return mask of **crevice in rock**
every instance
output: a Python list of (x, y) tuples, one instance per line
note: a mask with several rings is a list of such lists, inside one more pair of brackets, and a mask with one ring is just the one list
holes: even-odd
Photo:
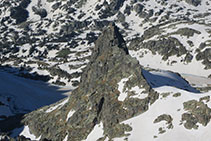
[(98, 106), (97, 115), (99, 115), (102, 109), (104, 102), (104, 97), (102, 97), (100, 101)]

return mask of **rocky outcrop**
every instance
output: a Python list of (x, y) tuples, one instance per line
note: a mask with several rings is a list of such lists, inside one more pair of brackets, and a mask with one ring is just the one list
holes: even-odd
[(47, 15), (47, 11), (46, 10), (42, 8), (32, 7), (33, 12), (38, 15), (42, 18), (45, 18)]
[(202, 59), (202, 63), (205, 65), (205, 69), (211, 69), (211, 60), (210, 62), (211, 58), (211, 48), (208, 48), (203, 51), (201, 52), (200, 50), (196, 56), (196, 60), (201, 61)]
[(185, 2), (194, 6), (199, 6), (197, 5), (201, 4), (201, 0), (185, 0)]
[(205, 97), (201, 99), (200, 100), (199, 102), (195, 100), (191, 100), (183, 103), (184, 108), (187, 112), (183, 114), (182, 115), (182, 121), (185, 121), (184, 126), (187, 129), (196, 129), (198, 128), (198, 124), (205, 126), (210, 122), (211, 116), (211, 109), (202, 101), (205, 100), (210, 97)]
[[(110, 24), (108, 28), (105, 29), (96, 42), (92, 57), (89, 63), (82, 74), (81, 81), (78, 88), (73, 91), (64, 105), (60, 104), (65, 102), (65, 101), (55, 104), (50, 107), (48, 106), (33, 112), (25, 116), (24, 123), (29, 126), (31, 132), (37, 136), (42, 136), (42, 139), (55, 140), (62, 140), (68, 135), (68, 140), (72, 140), (76, 141), (86, 139), (86, 138), (92, 130), (96, 124), (103, 123), (104, 137), (111, 138), (125, 136), (125, 132), (131, 130), (130, 125), (121, 124), (120, 122), (142, 113), (148, 110), (149, 105), (153, 103), (158, 97), (158, 93), (154, 92), (147, 83), (142, 74), (142, 69), (137, 60), (136, 60), (130, 56), (124, 40), (118, 29), (114, 24)], [(137, 86), (142, 89), (145, 89), (144, 93), (148, 94), (148, 96), (144, 98), (133, 98), (128, 95), (122, 100), (118, 100), (121, 94), (118, 83), (124, 78), (128, 78), (128, 81), (125, 83), (124, 90), (133, 88), (133, 87)], [(59, 107), (49, 112), (49, 108), (56, 106), (61, 105)], [(69, 112), (73, 114), (69, 117)]]
[(154, 123), (158, 123), (162, 121), (166, 121), (166, 123), (168, 126), (167, 127), (168, 129), (172, 129), (173, 127), (173, 123), (172, 125), (173, 117), (172, 119), (171, 115), (163, 114), (159, 116), (154, 120), (153, 124)]
[[(185, 47), (180, 43), (178, 39), (171, 37), (167, 38), (163, 38), (158, 40), (150, 40), (147, 42), (141, 42), (138, 40), (133, 39), (135, 40), (130, 44), (130, 49), (135, 50), (137, 49), (135, 48), (141, 48), (150, 50), (153, 54), (155, 54), (157, 53), (163, 56), (162, 58), (163, 60), (167, 60), (169, 57), (174, 55), (178, 56), (178, 57), (187, 53), (187, 51)], [(187, 56), (188, 57), (187, 60), (189, 59), (189, 60), (193, 59), (191, 57)]]
[(29, 4), (30, 4), (31, 0), (21, 0), (23, 1), (19, 4), (20, 5), (16, 7), (12, 7), (10, 10), (10, 16), (14, 19), (16, 20), (16, 24), (19, 24), (27, 20), (28, 16), (28, 11), (26, 9)]
[(124, 3), (125, 0), (114, 0), (109, 3), (106, 1), (104, 1), (102, 5), (101, 4), (101, 8), (103, 5), (105, 8), (106, 9), (101, 9), (99, 13), (100, 13), (99, 16), (100, 14), (100, 19), (108, 18), (109, 17), (115, 15), (118, 11), (119, 13), (119, 10)]

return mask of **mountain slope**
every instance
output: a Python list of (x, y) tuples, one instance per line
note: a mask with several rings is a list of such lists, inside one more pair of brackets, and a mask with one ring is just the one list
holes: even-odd
[[(159, 71), (150, 72), (142, 69), (138, 62), (128, 54), (128, 51), (124, 41), (116, 26), (112, 24), (106, 28), (98, 39), (90, 62), (83, 73), (79, 87), (73, 91), (69, 98), (61, 103), (50, 107), (45, 107), (40, 110), (28, 114), (24, 120), (25, 127), (29, 127), (29, 131), (37, 137), (41, 137), (41, 139), (56, 140), (66, 139), (69, 140), (95, 140), (99, 139), (104, 140), (112, 139), (117, 140), (122, 140), (126, 139), (133, 140), (139, 139), (148, 140), (157, 139), (159, 140), (163, 138), (167, 139), (172, 138), (171, 131), (177, 133), (184, 133), (188, 136), (192, 134), (200, 138), (202, 125), (207, 127), (204, 131), (204, 135), (211, 129), (209, 125), (211, 110), (207, 104), (210, 102), (209, 92), (202, 93), (191, 86), (182, 78), (179, 75), (172, 72), (157, 72)], [(139, 132), (146, 129), (150, 132), (143, 137)], [(189, 133), (190, 129), (196, 130)], [(189, 139), (184, 136), (184, 140)], [(162, 124), (165, 120), (166, 124)], [(210, 137), (206, 135), (205, 137)]]
[[(0, 73), (0, 88), (0, 125), (8, 127), (8, 123), (14, 125), (12, 120), (18, 118), (18, 128), (24, 114), (48, 104), (56, 103), (42, 108), (27, 115), (24, 121), (25, 126), (13, 130), (11, 136), (23, 135), (34, 140), (42, 140), (46, 139), (59, 140), (132, 140), (136, 139), (151, 140), (190, 140), (209, 139), (210, 122), (211, 64), (211, 38), (211, 17), (210, 0), (131, 0), (64, 0), (60, 1), (54, 0), (2, 0), (0, 4), (0, 68), (13, 68), (12, 72), (19, 77), (7, 73), (8, 69)], [(70, 97), (60, 101), (65, 91), (56, 91), (52, 85), (65, 86), (74, 90)], [(46, 83), (27, 80), (29, 79), (40, 80)], [(40, 100), (40, 97), (50, 98), (46, 100)], [(119, 29), (115, 25), (111, 22), (115, 22)], [(11, 130), (15, 127), (11, 126)]]
[[(158, 95), (151, 90), (146, 81), (141, 74), (141, 68), (136, 60), (129, 56), (125, 42), (115, 25), (111, 24), (109, 28), (105, 29), (102, 34), (98, 39), (90, 62), (84, 71), (81, 79), (82, 81), (77, 89), (73, 91), (69, 98), (69, 100), (61, 107), (49, 112), (47, 108), (30, 113), (25, 120), (31, 131), (37, 136), (41, 136), (42, 139), (59, 140), (67, 135), (68, 135), (68, 140), (79, 140), (86, 139), (86, 137), (96, 124), (102, 122), (104, 126), (106, 136), (110, 138), (117, 136), (124, 135), (124, 126), (119, 124), (119, 122), (129, 118), (148, 109), (148, 104), (152, 103), (156, 100)], [(118, 100), (121, 95), (119, 92), (117, 83), (123, 78), (128, 78), (127, 86), (131, 88), (138, 87), (145, 90), (148, 96), (143, 99), (131, 99), (125, 100), (125, 98), (119, 101)], [(69, 112), (74, 112), (71, 117), (67, 118)], [(120, 128), (120, 131), (117, 129)]]
[(37, 109), (47, 105), (49, 105), (58, 101), (68, 96), (67, 92), (68, 94), (70, 90), (71, 89), (62, 90), (61, 88), (42, 82), (38, 81), (30, 80), (16, 76), (15, 75), (2, 70), (0, 72), (1, 83), (0, 81), (0, 132), (8, 132), (12, 130), (17, 127), (20, 127), (20, 120), (22, 120), (23, 115)]
[(88, 0), (90, 1), (80, 0), (62, 1), (46, 0), (42, 1), (38, 0), (17, 0), (10, 2), (6, 0), (0, 2), (1, 11), (0, 16), (1, 32), (0, 43), (2, 47), (0, 52), (1, 56), (1, 64), (19, 68), (22, 67), (28, 69), (30, 73), (37, 73), (41, 75), (45, 75), (51, 77), (47, 82), (59, 85), (71, 86), (75, 88), (79, 85), (81, 74), (84, 68), (88, 63), (96, 40), (103, 27), (107, 26), (110, 21), (114, 21), (119, 27), (128, 45), (129, 52), (132, 56), (137, 58), (143, 66), (148, 67), (176, 71), (182, 73), (205, 76), (206, 77), (210, 76), (210, 29), (210, 0), (201, 1), (189, 0), (174, 1), (174, 0), (163, 1), (159, 0), (128, 1), (122, 0), (104, 1)]

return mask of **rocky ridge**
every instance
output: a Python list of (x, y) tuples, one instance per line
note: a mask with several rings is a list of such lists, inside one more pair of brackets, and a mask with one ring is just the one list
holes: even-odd
[[(101, 136), (104, 139), (123, 136), (123, 129), (127, 135), (122, 137), (122, 139), (134, 140), (134, 137), (146, 137), (143, 140), (172, 140), (172, 136), (167, 139), (161, 137), (167, 137), (173, 133), (178, 134), (177, 131), (181, 131), (183, 135), (193, 136), (193, 140), (202, 140), (202, 136), (198, 134), (203, 130), (204, 137), (210, 128), (210, 102), (201, 101), (200, 98), (210, 95), (210, 90), (211, 82), (207, 77), (211, 78), (210, 67), (211, 69), (211, 54), (210, 49), (211, 43), (210, 39), (211, 35), (211, 18), (210, 9), (211, 1), (207, 0), (182, 0), (178, 1), (172, 0), (133, 0), (129, 1), (123, 0), (103, 0), (99, 1), (95, 0), (64, 0), (60, 1), (52, 0), (5, 0), (0, 2), (0, 69), (28, 79), (41, 80), (57, 86), (67, 86), (72, 90), (77, 88), (81, 84), (87, 91), (91, 88), (90, 93), (96, 89), (113, 89), (120, 92), (117, 102), (117, 108), (122, 103), (134, 110), (128, 112), (124, 106), (120, 106), (120, 112), (126, 113), (130, 116), (124, 118), (121, 116), (114, 119), (123, 120), (118, 122), (108, 122), (116, 125), (114, 133), (112, 135), (108, 125), (103, 125), (102, 112), (98, 105), (105, 105), (105, 99), (104, 95), (97, 96), (93, 94), (93, 99), (88, 96), (79, 96), (83, 104), (89, 99), (96, 104), (95, 109), (100, 114), (89, 114), (97, 119), (87, 131), (82, 138), (89, 138), (88, 132), (99, 127), (106, 127), (106, 134)], [(138, 80), (125, 74), (112, 79), (110, 83), (116, 86), (110, 87), (95, 88), (94, 79), (91, 79), (92, 75), (97, 79), (103, 80), (101, 73), (105, 72), (113, 66), (118, 65), (113, 62), (107, 65), (103, 64), (113, 58), (103, 54), (104, 51), (111, 55), (111, 52), (119, 52), (119, 49), (115, 49), (110, 52), (106, 49), (99, 48), (99, 51), (94, 48), (94, 43), (99, 35), (103, 30), (111, 21), (115, 22), (126, 42), (119, 38), (111, 43), (112, 44), (120, 47), (121, 56), (129, 56), (128, 53), (139, 61), (141, 72), (143, 72), (143, 68), (149, 70), (153, 79), (151, 86), (155, 86), (151, 89), (147, 84), (134, 87)], [(45, 130), (43, 138), (48, 138), (58, 136), (55, 134), (61, 131), (61, 139), (69, 137), (65, 129), (66, 125), (65, 120), (61, 124), (58, 119), (64, 119), (70, 117), (81, 106), (67, 106), (66, 109), (62, 106), (68, 100), (64, 100), (49, 106), (45, 107), (45, 111), (36, 111), (35, 117), (40, 117), (41, 120), (49, 124), (44, 126), (40, 121), (37, 126), (41, 131)], [(170, 72), (160, 73), (157, 78), (165, 78), (161, 81), (154, 78), (153, 70), (159, 72), (158, 70), (168, 70), (179, 73), (186, 79), (186, 74), (190, 75), (188, 81), (192, 86), (197, 88), (201, 93), (196, 93), (187, 92), (189, 85), (182, 86), (175, 90), (174, 80), (168, 79), (161, 75), (168, 75)], [(148, 88), (150, 91), (156, 90), (162, 96), (147, 111), (148, 102), (142, 99), (149, 97)], [(10, 103), (10, 97), (8, 93), (0, 92), (0, 111), (5, 108), (13, 107)], [(4, 119), (6, 120), (12, 118), (10, 114), (0, 112), (0, 125)], [(141, 118), (133, 124), (124, 120), (133, 115), (139, 115), (134, 118)], [(145, 130), (136, 135), (134, 125), (140, 124)], [(36, 130), (34, 121), (30, 128), (32, 132), (38, 136), (42, 134)], [(137, 107), (137, 102), (144, 103), (140, 111), (132, 106)], [(56, 122), (49, 130), (50, 124), (45, 119)], [(70, 112), (65, 112), (59, 117), (60, 109), (65, 110), (70, 110)], [(75, 93), (74, 103), (80, 103)], [(160, 121), (155, 124), (151, 124), (157, 117)], [(100, 66), (96, 69), (91, 71), (90, 63), (92, 67)], [(163, 84), (156, 84), (167, 80), (171, 81)], [(86, 70), (87, 76), (80, 76)], [(123, 57), (118, 57), (128, 62), (131, 62)], [(110, 36), (105, 38), (113, 40), (114, 37)], [(37, 121), (31, 114), (30, 119)], [(95, 59), (100, 60), (98, 64), (93, 60)], [(196, 105), (189, 108), (189, 103)], [(114, 34), (116, 39), (121, 35)], [(123, 127), (117, 123), (123, 124), (128, 124)], [(119, 65), (121, 68), (129, 65)], [(12, 102), (18, 100), (12, 97)], [(139, 123), (139, 121), (146, 121), (147, 125), (143, 122)], [(85, 95), (84, 91), (78, 94)], [(116, 98), (112, 100), (116, 104)], [(144, 114), (138, 114), (145, 110)], [(85, 84), (88, 80), (90, 85)], [(85, 116), (81, 118), (76, 117), (80, 119), (85, 119)], [(163, 125), (164, 121), (168, 126)], [(189, 133), (190, 129), (195, 130)], [(167, 88), (162, 91), (162, 87)], [(133, 99), (127, 103), (128, 99)], [(155, 107), (160, 107), (157, 111)], [(151, 130), (146, 130), (151, 126)], [(142, 76), (137, 77), (141, 80)], [(74, 125), (74, 128), (80, 125)], [(55, 132), (54, 135), (49, 132)], [(152, 139), (150, 135), (155, 136)], [(88, 76), (91, 77), (86, 81)], [(101, 55), (101, 59), (97, 56)], [(54, 115), (49, 117), (46, 115)], [(146, 115), (147, 119), (143, 119)], [(133, 60), (134, 63), (138, 61)], [(182, 84), (180, 81), (178, 85)]]
[[(183, 66), (191, 64), (196, 61), (200, 63), (201, 71), (207, 78), (210, 74), (205, 70), (210, 70), (210, 59), (202, 58), (203, 54), (210, 55), (203, 52), (210, 47), (210, 42), (208, 37), (210, 36), (210, 1), (190, 0), (183, 0), (179, 1), (147, 0), (140, 1), (136, 0), (130, 1), (120, 0), (108, 1), (110, 0), (100, 1), (93, 0), (89, 1), (81, 0), (62, 1), (46, 0), (42, 1), (38, 0), (33, 1), (29, 0), (15, 0), (11, 2), (8, 0), (0, 2), (0, 14), (1, 34), (0, 41), (1, 64), (4, 66), (17, 67), (17, 73), (21, 73), (21, 76), (36, 80), (38, 79), (61, 86), (71, 86), (73, 90), (78, 86), (83, 69), (89, 61), (94, 44), (93, 44), (103, 27), (107, 26), (110, 21), (114, 21), (120, 28), (128, 44), (131, 43), (131, 39), (136, 40), (138, 49), (142, 49), (143, 39), (146, 46), (144, 52), (150, 54), (152, 50), (151, 45), (155, 43), (157, 45), (169, 43), (171, 52), (157, 48), (153, 51), (153, 57), (157, 53), (162, 56), (160, 60), (164, 62), (168, 68), (171, 69), (178, 64)], [(18, 68), (23, 68), (30, 73), (26, 74)], [(172, 33), (168, 32), (174, 28), (179, 30)], [(48, 78), (40, 78), (39, 75), (44, 75)], [(177, 59), (170, 59), (176, 54)], [(129, 50), (134, 51), (133, 47), (129, 47)], [(200, 50), (200, 44), (204, 48)], [(177, 45), (179, 45), (180, 49), (176, 49)], [(206, 31), (200, 33), (201, 29)], [(144, 57), (137, 57), (138, 60)], [(142, 39), (132, 39), (137, 37)], [(182, 70), (173, 70), (182, 72)], [(60, 74), (65, 72), (65, 75)], [(142, 64), (146, 67), (148, 65)], [(155, 66), (149, 65), (153, 68)]]
[[(104, 140), (107, 136), (110, 139), (118, 137), (126, 136), (126, 131), (132, 130), (129, 125), (121, 124), (121, 122), (134, 116), (143, 113), (148, 109), (149, 105), (155, 102), (159, 95), (150, 88), (142, 74), (142, 69), (137, 60), (133, 59), (128, 53), (127, 47), (123, 38), (114, 24), (110, 24), (110, 26), (104, 30), (96, 42), (95, 48), (90, 62), (85, 69), (82, 75), (81, 82), (78, 88), (72, 92), (68, 99), (68, 102), (61, 107), (48, 113), (46, 113), (49, 107), (45, 107), (29, 114), (25, 116), (24, 123), (29, 126), (30, 132), (34, 134), (38, 137), (41, 135), (41, 139), (56, 140), (60, 140), (68, 136), (68, 140), (84, 140), (92, 130), (96, 124), (103, 123), (104, 135)], [(145, 92), (148, 96), (142, 99), (132, 98), (128, 95), (124, 100), (118, 100), (121, 93), (118, 89), (118, 83), (124, 78), (128, 78), (124, 88), (125, 91), (126, 87), (130, 89), (137, 86)], [(69, 111), (75, 111), (73, 115), (68, 119), (67, 116)]]

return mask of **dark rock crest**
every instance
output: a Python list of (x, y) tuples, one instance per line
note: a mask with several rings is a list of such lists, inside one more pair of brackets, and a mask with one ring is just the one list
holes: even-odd
[[(96, 42), (95, 48), (93, 52), (91, 60), (82, 74), (81, 81), (78, 88), (72, 92), (72, 93), (69, 97), (69, 101), (63, 106), (49, 113), (44, 112), (50, 107), (46, 107), (26, 115), (24, 122), (25, 124), (29, 125), (31, 132), (37, 136), (42, 135), (42, 139), (55, 140), (63, 140), (67, 134), (68, 136), (68, 140), (74, 140), (74, 141), (86, 139), (86, 138), (92, 130), (96, 124), (103, 123), (104, 135), (110, 138), (125, 136), (125, 131), (131, 131), (130, 125), (120, 124), (120, 122), (142, 113), (148, 110), (148, 106), (154, 102), (158, 98), (158, 94), (151, 89), (142, 75), (142, 69), (137, 60), (136, 60), (130, 56), (124, 40), (115, 24), (111, 23), (108, 28), (105, 29)], [(128, 97), (123, 101), (117, 100), (120, 93), (118, 89), (118, 83), (124, 78), (129, 78), (125, 85), (129, 89), (133, 87), (138, 86), (145, 89), (145, 92), (148, 93), (148, 97), (141, 99)], [(67, 115), (72, 110), (76, 112), (66, 121)]]

